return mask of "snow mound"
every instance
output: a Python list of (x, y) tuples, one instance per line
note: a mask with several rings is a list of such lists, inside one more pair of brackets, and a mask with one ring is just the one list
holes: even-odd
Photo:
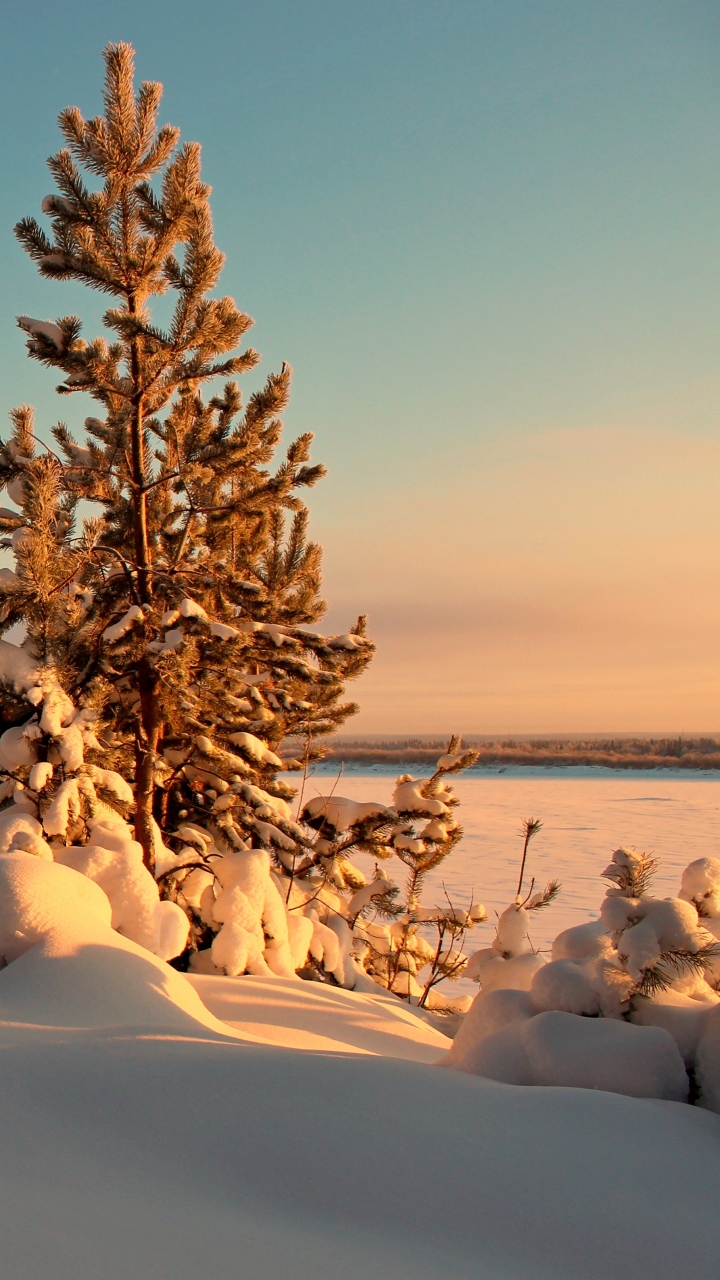
[(519, 1021), (526, 1021), (536, 1013), (528, 992), (510, 988), (501, 988), (481, 992), (464, 1018), (443, 1065), (456, 1066), (462, 1070), (472, 1070), (475, 1046), (507, 1025)]
[[(480, 995), (470, 1015), (486, 1032), (480, 1048), (515, 1034), (512, 1058), (523, 1065), (527, 1082), (579, 1083), (558, 1078), (567, 1058), (584, 1063), (583, 1089), (517, 1089), (461, 1071), (427, 1069), (448, 1043), (398, 1001), (278, 978), (186, 978), (110, 927), (111, 906), (99, 885), (65, 866), (17, 850), (0, 856), (3, 937), (23, 933), (25, 950), (0, 972), (0, 1126), (2, 1134), (3, 1280), (50, 1275), (56, 1280), (90, 1276), (105, 1280), (189, 1280), (208, 1269), (250, 1280), (259, 1274), (301, 1280), (356, 1271), (371, 1280), (439, 1280), (450, 1275), (459, 1280), (601, 1280), (624, 1273), (638, 1280), (702, 1280), (714, 1273), (720, 1242), (715, 1191), (720, 1173), (720, 1118), (697, 1109), (591, 1091), (616, 1086), (631, 1043), (633, 1077), (655, 1070), (654, 1093), (676, 1097), (672, 1041), (665, 1031), (559, 1013), (530, 1016), (531, 994), (507, 988)], [(439, 1179), (407, 1174), (441, 1168)], [(717, 1061), (708, 1024), (708, 1058)]]
[(65, 936), (80, 936), (95, 925), (109, 929), (111, 912), (107, 897), (96, 884), (66, 868), (37, 857), (30, 853), (16, 850), (0, 855), (0, 954), (8, 965), (45, 938), (52, 938), (60, 929)]
[(558, 1011), (580, 1015), (596, 1016), (600, 1011), (600, 997), (583, 965), (575, 960), (565, 958), (551, 961), (535, 973), (531, 986), (532, 1000), (537, 1012)]
[(100, 885), (69, 867), (16, 850), (0, 856), (0, 953), (8, 963), (0, 972), (0, 1021), (50, 1027), (109, 1027), (141, 1025), (195, 1035), (210, 1031), (236, 1039), (238, 1034), (212, 1016), (183, 977), (143, 948), (122, 937), (111, 926), (112, 907)]
[[(671, 1035), (660, 1027), (641, 1027), (610, 1019), (582, 1017), (563, 1012), (545, 1012), (526, 1018), (518, 1002), (516, 1016), (495, 1032), (476, 1039), (470, 1037), (444, 1060), (445, 1065), (510, 1084), (555, 1086), (608, 1091), (638, 1098), (654, 1098), (678, 1102), (685, 1101), (688, 1091), (688, 1081), (682, 1058)], [(478, 1030), (487, 1025), (478, 1019)]]
[(127, 825), (122, 822), (112, 823), (94, 822), (92, 832), (93, 843), (85, 846), (61, 846), (54, 849), (55, 862), (72, 868), (100, 886), (111, 903), (113, 928), (162, 959), (170, 959), (182, 951), (187, 940), (189, 924), (186, 914), (175, 904), (168, 901), (160, 901), (155, 881), (144, 865), (142, 847), (132, 839)]
[(720, 1112), (720, 1006), (716, 1005), (707, 1015), (702, 1036), (699, 1041), (696, 1056), (696, 1079), (700, 1094), (700, 1102), (703, 1107)]
[(672, 1036), (688, 1068), (693, 1068), (696, 1060), (696, 1052), (705, 1031), (710, 1013), (717, 1005), (717, 999), (712, 1003), (695, 999), (679, 991), (657, 992), (652, 1000), (637, 996), (629, 1020), (636, 1025), (662, 1027)]
[(190, 973), (187, 978), (206, 1006), (216, 1017), (239, 1031), (259, 1036), (268, 1043), (294, 1048), (371, 1054), (435, 1064), (450, 1047), (451, 1040), (414, 1015), (408, 1006), (395, 998), (382, 995), (379, 986), (376, 994), (347, 991), (321, 983), (244, 976), (236, 979)]

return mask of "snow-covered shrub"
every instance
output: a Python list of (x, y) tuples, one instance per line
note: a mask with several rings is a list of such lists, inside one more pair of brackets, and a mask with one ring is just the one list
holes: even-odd
[[(372, 802), (358, 803), (335, 795), (314, 797), (302, 808), (301, 819), (315, 834), (311, 853), (294, 872), (295, 884), (314, 880), (324, 884), (325, 925), (346, 931), (352, 950), (351, 976), (357, 981), (358, 966), (377, 983), (410, 1002), (447, 1011), (464, 1012), (470, 1002), (465, 996), (454, 1001), (434, 990), (443, 980), (452, 980), (464, 972), (468, 960), (462, 949), (467, 932), (486, 917), (483, 905), (472, 903), (463, 909), (448, 901), (427, 905), (422, 900), (425, 877), (445, 860), (462, 837), (462, 830), (454, 814), (458, 801), (447, 779), (473, 763), (477, 753), (460, 750), (460, 739), (454, 736), (429, 779), (417, 779), (405, 773), (397, 779), (391, 807)], [(376, 863), (376, 878), (368, 884), (359, 868), (349, 859), (352, 852), (368, 852), (380, 861), (396, 857), (408, 871), (403, 896)], [(330, 907), (326, 897), (329, 888), (337, 897)]]
[(472, 957), (465, 971), (482, 983), (444, 1064), (513, 1083), (556, 1084), (609, 1089), (626, 1094), (680, 1100), (696, 1088), (702, 1104), (720, 1110), (720, 995), (717, 990), (718, 946), (704, 923), (712, 918), (720, 862), (701, 858), (684, 871), (678, 898), (656, 899), (649, 892), (656, 861), (632, 849), (617, 849), (603, 875), (610, 881), (598, 920), (565, 930), (555, 938), (549, 963), (525, 950), (527, 930), (509, 908), (499, 919), (496, 943)]
[(544, 890), (534, 891), (535, 881), (533, 877), (528, 893), (523, 896), (523, 885), (529, 843), (542, 828), (542, 823), (533, 817), (522, 823), (523, 846), (516, 898), (498, 917), (495, 937), (490, 947), (480, 949), (470, 957), (464, 971), (465, 976), (479, 982), (485, 992), (502, 989), (529, 990), (539, 970), (545, 966), (545, 961), (532, 946), (529, 935), (531, 915), (550, 906), (561, 889), (558, 881), (549, 881)]
[(211, 947), (211, 958), (215, 968), (232, 976), (245, 973), (293, 977), (295, 970), (289, 937), (288, 920), (284, 903), (270, 872), (270, 859), (266, 850), (256, 849), (225, 855), (215, 863), (216, 886), (207, 886), (200, 901), (204, 917), (210, 925), (220, 926)]
[(694, 905), (705, 929), (715, 937), (720, 939), (720, 860), (712, 858), (700, 858), (690, 863), (683, 873), (678, 898)]

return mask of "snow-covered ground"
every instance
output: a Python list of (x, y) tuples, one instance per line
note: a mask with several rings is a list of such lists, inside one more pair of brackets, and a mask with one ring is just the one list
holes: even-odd
[[(189, 1280), (205, 1273), (241, 1280), (303, 1280), (359, 1274), (373, 1280), (597, 1280), (630, 1275), (636, 1280), (707, 1280), (720, 1255), (716, 1189), (720, 1175), (720, 1115), (690, 1106), (584, 1088), (513, 1086), (440, 1065), (452, 1043), (394, 998), (277, 978), (184, 977), (110, 928), (110, 908), (97, 886), (60, 864), (19, 853), (6, 855), (0, 931), (20, 909), (27, 940), (40, 939), (0, 972), (0, 1277), (8, 1280)], [(460, 779), (467, 839), (447, 888), (472, 883), (490, 907), (505, 905), (512, 893), (518, 853), (517, 820), (534, 812), (547, 824), (532, 849), (531, 872), (563, 878), (567, 896), (547, 924), (547, 935), (595, 914), (602, 887), (596, 877), (614, 844), (652, 845), (666, 860), (662, 889), (675, 889), (678, 869), (694, 856), (716, 853), (718, 784), (694, 778), (510, 778), (503, 776)], [(342, 794), (386, 800), (392, 778), (343, 778)]]
[[(382, 996), (370, 1010), (369, 997), (269, 979), (218, 979), (194, 984), (217, 1014), (232, 1015), (233, 1027), (215, 1019), (182, 976), (100, 924), (85, 930), (84, 941), (56, 931), (0, 972), (0, 1273), (4, 1280), (184, 1280), (207, 1274), (246, 1280), (303, 1280), (350, 1275), (407, 1280), (600, 1280), (628, 1274), (636, 1280), (704, 1280), (715, 1271), (720, 1244), (716, 1191), (720, 1170), (720, 1116), (685, 1106), (578, 1089), (517, 1088), (432, 1065), (447, 1047), (442, 1037)], [(303, 1047), (278, 1048), (284, 1026)]]
[[(489, 946), (494, 933), (495, 913), (507, 906), (516, 892), (522, 841), (518, 833), (521, 820), (532, 815), (542, 820), (543, 828), (530, 845), (527, 868), (541, 886), (552, 877), (561, 880), (563, 890), (551, 907), (536, 914), (530, 938), (537, 949), (546, 950), (561, 930), (599, 917), (599, 907), (607, 885), (600, 877), (612, 850), (622, 845), (652, 852), (661, 862), (652, 890), (658, 897), (677, 894), (681, 870), (698, 857), (720, 857), (720, 773), (692, 773), (686, 770), (626, 772), (586, 767), (543, 769), (514, 767), (500, 773), (497, 769), (470, 772), (452, 781), (461, 803), (456, 813), (465, 830), (464, 841), (433, 876), (427, 876), (425, 899), (435, 901), (445, 887), (454, 904), (467, 905), (471, 895), (486, 906), (489, 920), (474, 929), (466, 946)], [(346, 770), (341, 777), (325, 766), (322, 773), (306, 782), (305, 798), (336, 788), (333, 794), (390, 804), (397, 769)], [(452, 994), (477, 991), (475, 984), (462, 979), (452, 985)], [(404, 876), (404, 870), (395, 859), (384, 866), (388, 875)]]

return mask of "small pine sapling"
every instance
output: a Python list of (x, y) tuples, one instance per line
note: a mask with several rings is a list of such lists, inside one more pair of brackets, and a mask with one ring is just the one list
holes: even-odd
[[(424, 781), (405, 774), (398, 778), (391, 807), (370, 803), (362, 804), (333, 795), (316, 797), (302, 807), (301, 820), (316, 833), (312, 853), (298, 870), (300, 878), (319, 873), (329, 887), (340, 893), (353, 892), (344, 913), (354, 935), (354, 952), (365, 968), (381, 985), (412, 1002), (426, 1004), (433, 989), (445, 978), (458, 978), (466, 962), (461, 948), (467, 931), (486, 917), (482, 905), (471, 904), (468, 909), (455, 908), (450, 901), (430, 908), (421, 904), (425, 877), (437, 869), (462, 839), (462, 829), (451, 812), (459, 803), (445, 779), (473, 765), (478, 753), (461, 750), (459, 737), (452, 738), (433, 775)], [(349, 855), (367, 852), (382, 862), (396, 856), (408, 871), (403, 896), (376, 866), (375, 879), (367, 883)], [(434, 927), (438, 940), (432, 945), (422, 931)], [(421, 970), (427, 970), (421, 984), (417, 978)]]
[(635, 997), (653, 997), (683, 983), (691, 990), (699, 983), (701, 990), (720, 959), (720, 949), (712, 933), (706, 928), (696, 903), (679, 898), (655, 899), (648, 893), (659, 862), (649, 854), (631, 849), (618, 849), (602, 875), (612, 882), (601, 909), (601, 917), (610, 934), (617, 957), (617, 965), (627, 975), (626, 1008), (631, 1013)]
[[(518, 886), (514, 901), (497, 916), (496, 934), (490, 947), (482, 948), (470, 957), (465, 970), (466, 976), (482, 984), (495, 974), (498, 963), (512, 963), (517, 980), (522, 985), (530, 981), (542, 960), (531, 944), (529, 936), (530, 913), (539, 911), (551, 905), (561, 891), (560, 881), (551, 879), (542, 890), (535, 890), (535, 877), (531, 878), (530, 887), (523, 898), (523, 887), (529, 844), (543, 827), (539, 819), (531, 817), (522, 822), (519, 834), (523, 841)], [(503, 972), (506, 981), (510, 975), (508, 970)]]

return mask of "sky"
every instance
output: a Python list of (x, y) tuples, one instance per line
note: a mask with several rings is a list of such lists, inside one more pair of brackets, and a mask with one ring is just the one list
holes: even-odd
[(212, 186), (216, 239), (228, 258), (220, 287), (257, 321), (250, 340), (264, 357), (247, 390), (287, 359), (296, 372), (285, 436), (309, 430), (330, 475), (310, 495), (313, 535), (325, 546), (326, 627), (343, 631), (363, 611), (379, 649), (371, 667), (352, 689), (362, 711), (345, 729), (359, 734), (617, 732), (687, 733), (720, 730), (720, 506), (719, 242), (720, 7), (695, 0), (233, 0), (127, 2), (18, 5), (2, 0), (0, 187), (0, 374), (5, 408), (31, 401), (42, 432), (61, 416), (77, 429), (90, 409), (81, 396), (59, 402), (52, 373), (29, 361), (12, 316), (83, 315), (86, 336), (99, 331), (103, 301), (73, 285), (42, 281), (14, 241), (11, 227), (52, 189), (44, 160), (58, 148), (57, 114), (72, 103), (89, 116), (100, 111), (103, 45), (128, 40), (137, 50), (138, 78), (164, 82), (163, 117), (203, 144), (204, 177)]

